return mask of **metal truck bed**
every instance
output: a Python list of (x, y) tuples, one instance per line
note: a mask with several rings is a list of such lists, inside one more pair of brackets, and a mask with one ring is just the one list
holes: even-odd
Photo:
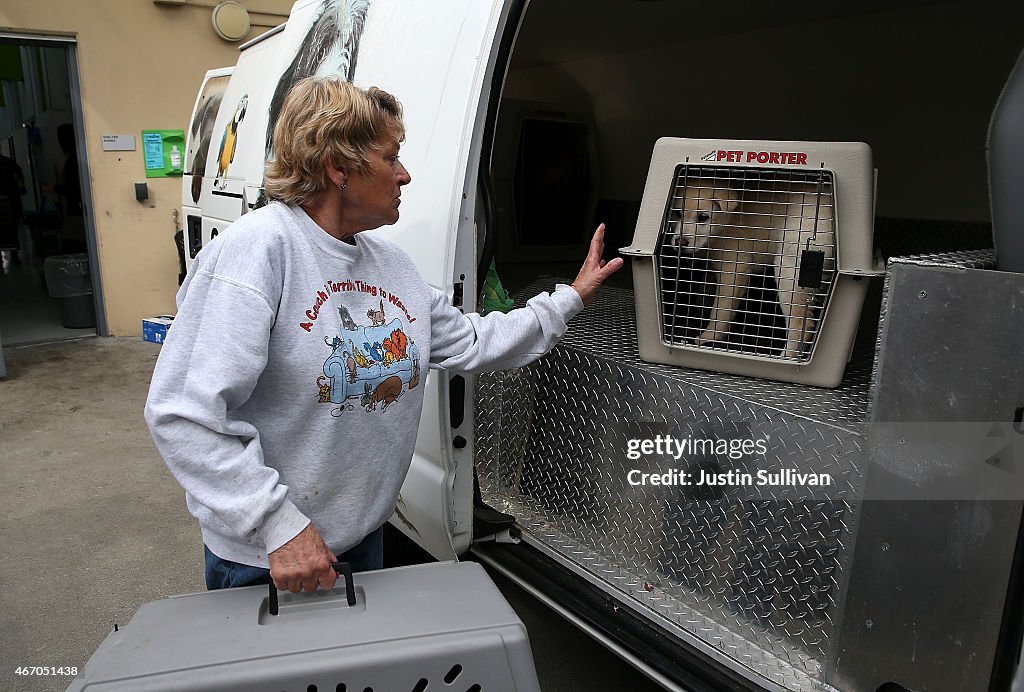
[[(859, 513), (865, 479), (869, 397), (877, 347), (875, 331), (860, 334), (841, 386), (831, 390), (647, 363), (638, 360), (632, 291), (605, 287), (591, 307), (575, 318), (564, 341), (547, 357), (525, 368), (476, 377), (476, 460), (481, 492), (487, 503), (516, 517), (527, 542), (677, 637), (766, 688), (795, 690), (826, 689), (839, 652), (846, 590), (858, 532)], [(716, 486), (631, 485), (630, 472), (646, 462), (626, 458), (628, 439), (659, 434), (712, 437), (745, 435), (769, 440), (766, 455), (735, 460), (720, 454), (691, 454), (655, 461), (653, 470), (718, 473), (787, 468), (828, 476), (833, 484), (820, 489), (729, 484)], [(964, 268), (991, 266), (991, 253), (979, 252), (906, 260), (920, 265)], [(555, 280), (539, 280), (516, 295), (522, 300), (552, 287)]]

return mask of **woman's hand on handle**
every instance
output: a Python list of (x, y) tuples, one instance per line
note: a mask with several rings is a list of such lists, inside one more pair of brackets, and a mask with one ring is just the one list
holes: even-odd
[(312, 592), (319, 588), (331, 590), (338, 576), (330, 565), (337, 560), (311, 523), (305, 529), (288, 542), (268, 555), (270, 566), (271, 576), (277, 588), (295, 593), (302, 591)]
[(597, 228), (591, 241), (587, 257), (578, 275), (572, 285), (586, 305), (590, 305), (594, 300), (598, 287), (610, 276), (620, 269), (624, 263), (623, 259), (618, 257), (606, 262), (602, 259), (604, 248), (604, 236), (605, 226), (602, 222)]

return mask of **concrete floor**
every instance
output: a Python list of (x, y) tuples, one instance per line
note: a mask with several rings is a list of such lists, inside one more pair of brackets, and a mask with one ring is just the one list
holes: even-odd
[(154, 448), (141, 413), (159, 347), (136, 338), (90, 339), (6, 350), (8, 378), (0, 383), (0, 483), (5, 495), (5, 510), (0, 516), (0, 530), (6, 545), (0, 567), (0, 606), (4, 613), (0, 642), (0, 690), (64, 690), (71, 678), (25, 678), (13, 674), (17, 666), (77, 666), (80, 670), (116, 622), (125, 624), (143, 602), (203, 589), (198, 526), (184, 508), (183, 494)]
[[(0, 633), (0, 689), (31, 692), (66, 689), (70, 677), (22, 677), (15, 674), (16, 666), (83, 666), (116, 623), (126, 624), (141, 604), (168, 596), (203, 590), (199, 527), (185, 509), (182, 492), (156, 452), (141, 414), (159, 347), (136, 338), (93, 338), (5, 350), (8, 378), (0, 381), (0, 485), (4, 490), (4, 511), (0, 516), (4, 560), (0, 560), (0, 607), (4, 613)], [(498, 581), (528, 627), (544, 692), (567, 690), (655, 690), (659, 688), (510, 584)]]

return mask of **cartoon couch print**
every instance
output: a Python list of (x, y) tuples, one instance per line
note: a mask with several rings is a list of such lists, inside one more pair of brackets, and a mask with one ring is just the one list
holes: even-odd
[(237, 133), (239, 125), (244, 118), (248, 105), (248, 95), (243, 95), (239, 102), (231, 119), (225, 129), (220, 146), (218, 157), (218, 169), (214, 183), (216, 188), (223, 189), (227, 186), (226, 175), (230, 164), (233, 160), (237, 145)]
[[(418, 386), (420, 379), (419, 350), (403, 330), (401, 321), (397, 318), (387, 321), (382, 302), (378, 309), (369, 310), (367, 314), (373, 325), (358, 325), (353, 322), (347, 309), (343, 306), (338, 309), (341, 320), (339, 336), (324, 342), (333, 349), (322, 367), (328, 383), (319, 387), (320, 401), (325, 403), (342, 404), (349, 399), (358, 398), (361, 406), (368, 411), (377, 411), (386, 412), (390, 405), (401, 398), (403, 393)], [(326, 402), (323, 395), (329, 386), (329, 394)]]

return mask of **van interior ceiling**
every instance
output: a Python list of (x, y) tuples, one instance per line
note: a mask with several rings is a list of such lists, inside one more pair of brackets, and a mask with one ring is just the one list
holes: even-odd
[[(875, 244), (885, 257), (936, 251), (991, 247), (985, 152), (988, 121), (1003, 83), (1019, 52), (1020, 8), (1007, 1), (981, 7), (978, 3), (907, 0), (848, 3), (685, 3), (660, 0), (598, 0), (581, 5), (570, 0), (534, 0), (525, 6), (501, 91), (490, 162), (497, 220), (495, 262), (503, 284), (513, 294), (540, 276), (574, 277), (581, 259), (581, 248), (598, 222), (607, 223), (606, 260), (631, 242), (654, 142), (663, 136), (717, 139), (863, 141), (872, 146), (877, 177)], [(631, 287), (629, 262), (611, 283)]]

